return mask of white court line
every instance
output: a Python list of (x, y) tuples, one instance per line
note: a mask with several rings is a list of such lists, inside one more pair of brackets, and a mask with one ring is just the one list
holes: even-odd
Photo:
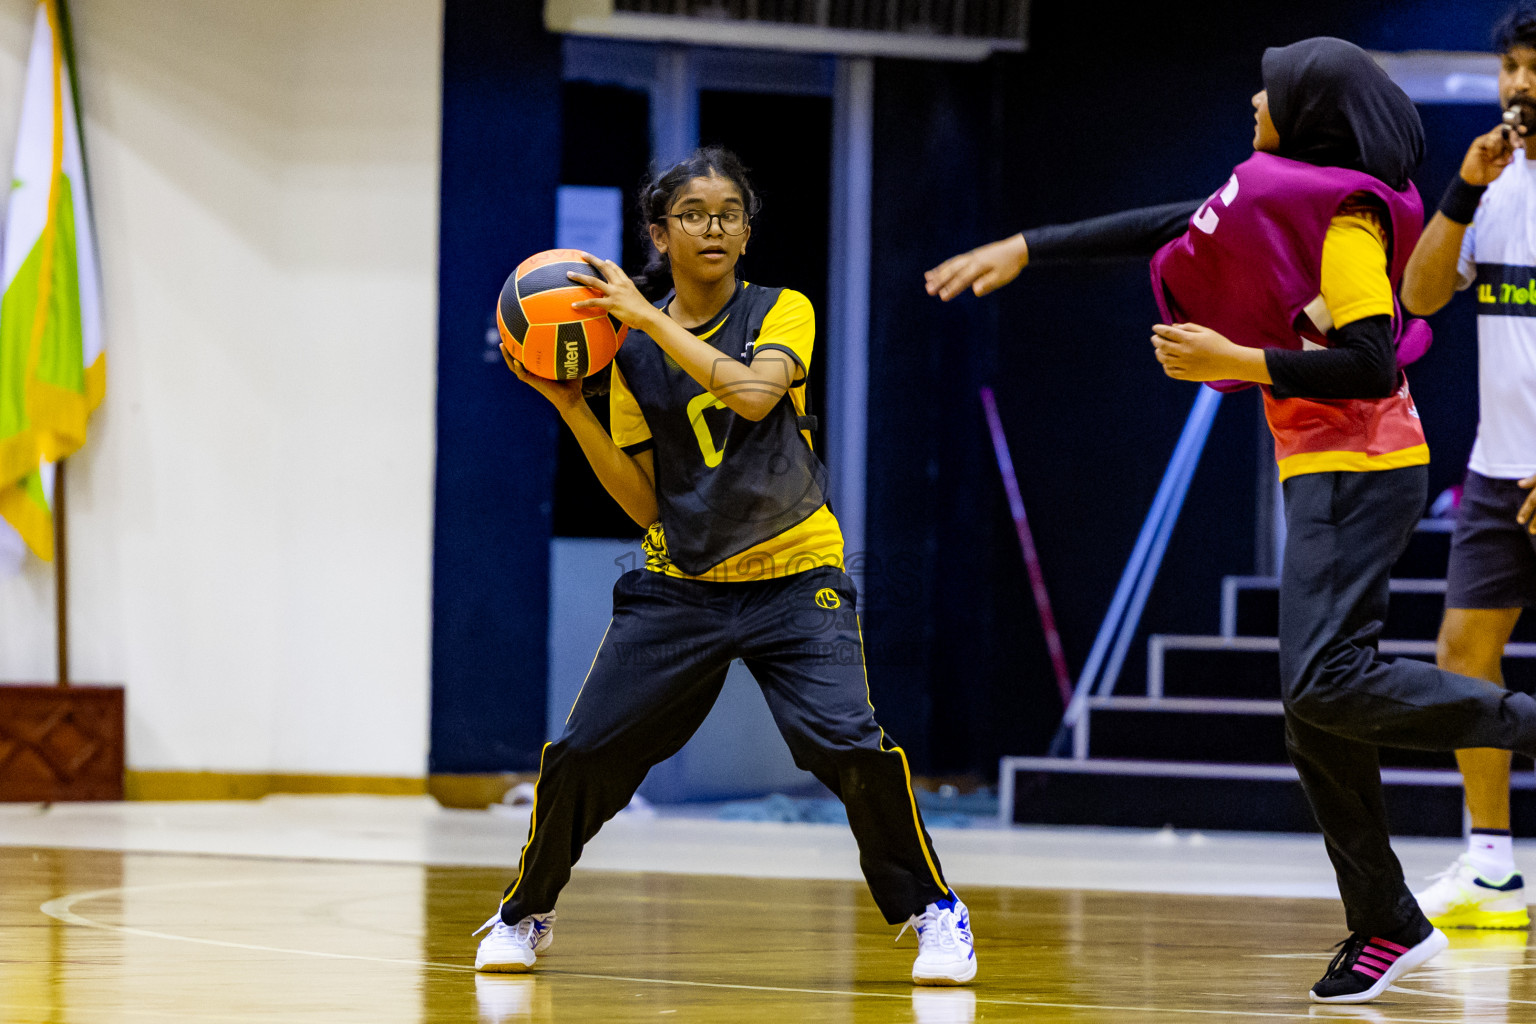
[[(1316, 1021), (1319, 1015), (1311, 1013), (1290, 1013), (1192, 1008), (1069, 1003), (1027, 1000), (1011, 1000), (977, 997), (975, 1003), (996, 1006), (1120, 1011), (1138, 1013), (1189, 1014)], [(784, 993), (908, 999), (908, 993), (888, 993), (852, 990), (810, 989), (615, 976), (552, 970), (545, 973), (566, 977), (650, 984)], [(1372, 1020), (1390, 1024), (1446, 1024), (1442, 1018), (1373, 1017)]]
[(1500, 1005), (1536, 1005), (1536, 1000), (1523, 1000), (1510, 997), (1500, 997), (1445, 993), (1426, 990), (1405, 988), (1399, 985), (1393, 984), (1389, 989), (1409, 994), (1471, 1002), (1492, 1003)]
[[(257, 884), (265, 884), (270, 880), (176, 883), (122, 887), (71, 894), (45, 902), (39, 909), (46, 915), (67, 924), (130, 935), (221, 947), (329, 959), (382, 963), (476, 974), (473, 966), (276, 947), (180, 935), (104, 923), (83, 916), (73, 911), (73, 904), (91, 899), (107, 898), (133, 891)], [(756, 992), (910, 1000), (910, 993), (893, 993), (852, 990), (800, 988), (607, 975), (545, 969), (535, 975), (641, 984)], [(1127, 1012), (1316, 1021), (1315, 1014), (1216, 1009), (1069, 1003), (1042, 1001), (977, 998), (976, 1003), (984, 1005)], [(1439, 1018), (1372, 1017), (1383, 1024), (1444, 1024)], [(1442, 995), (1428, 992), (1415, 994)]]
[(69, 895), (45, 902), (39, 909), (48, 916), (67, 924), (144, 937), (237, 949), (330, 959), (350, 960), (473, 972), (474, 968), (461, 965), (295, 949), (179, 935), (106, 923), (87, 918), (73, 911), (73, 904), (86, 900), (116, 896), (129, 892), (146, 890), (258, 884), (269, 884), (270, 879), (221, 882), (174, 883), (107, 889)]
[(1288, 960), (1286, 959), (1307, 960), (1331, 960), (1334, 954), (1327, 952), (1308, 952), (1304, 953), (1278, 954), (1244, 954), (1248, 958)]
[[(1536, 964), (1526, 963), (1517, 964), (1471, 965), (1464, 967), (1454, 967), (1429, 961), (1435, 969), (1443, 973), (1473, 973), (1506, 970), (1529, 970), (1536, 969)], [(1333, 954), (1326, 952), (1309, 952), (1285, 954), (1243, 954), (1247, 958), (1284, 960), (1292, 959), (1332, 960)], [(1459, 950), (1452, 948), (1450, 952), (1473, 953), (1498, 953), (1504, 950), (1492, 949), (1475, 950), (1469, 949)]]
[[(1466, 975), (1486, 973), (1536, 970), (1536, 964), (1526, 963), (1505, 965), (1501, 964), (1486, 965), (1470, 964), (1464, 966), (1442, 965), (1431, 961), (1414, 971), (1423, 971), (1433, 976)], [(1309, 960), (1332, 960), (1332, 955), (1328, 953), (1294, 953), (1292, 954), (1244, 954), (1248, 958)], [(1458, 997), (1442, 993), (1425, 993), (1450, 998)], [(1491, 997), (1476, 997), (1485, 999)]]
[[(160, 1008), (148, 1010), (118, 1005), (111, 1008), (112, 1014), (163, 1021), (170, 1019), (184, 1019), (194, 1021), (198, 1024), (214, 1024), (221, 1021), (227, 1024), (251, 1024), (254, 1018), (250, 1015), (234, 1016), (223, 1015), (209, 1016), (205, 1010), (183, 1010)], [(46, 1006), (0, 1001), (0, 1011), (19, 1011), (48, 1016), (43, 1019), (55, 1020), (60, 1010), (59, 1006)], [(282, 1024), (335, 1024), (336, 1017), (314, 1018), (296, 1018), (285, 1016)]]
[(1480, 966), (1464, 966), (1438, 965), (1431, 962), (1424, 966), (1428, 972), (1437, 975), (1447, 974), (1466, 975), (1471, 974), (1536, 970), (1536, 964), (1525, 963), (1504, 965), (1500, 964), (1495, 964)]

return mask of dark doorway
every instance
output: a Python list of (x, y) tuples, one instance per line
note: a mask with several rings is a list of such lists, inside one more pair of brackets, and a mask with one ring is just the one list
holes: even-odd
[(719, 144), (735, 152), (742, 160), (763, 203), (741, 271), (745, 279), (771, 286), (790, 287), (805, 294), (814, 306), (817, 319), (817, 338), (809, 380), (810, 408), (821, 424), (813, 435), (817, 452), (827, 458), (822, 443), (825, 426), (825, 385), (829, 354), (826, 331), (831, 173), (832, 100), (828, 97), (712, 91), (701, 91), (699, 105), (699, 135), (702, 144)]
[[(624, 216), (622, 265), (632, 275), (643, 267), (647, 252), (641, 241), (637, 194), (649, 166), (649, 98), (645, 92), (615, 86), (566, 81), (563, 87), (564, 118), (561, 184), (618, 188), (622, 191)], [(599, 484), (569, 429), (560, 428), (553, 510), (553, 536), (560, 537), (639, 538), (643, 532)], [(606, 428), (608, 421), (608, 402), (605, 395), (589, 399), (591, 408)], [(597, 112), (601, 112), (600, 131), (593, 125)]]

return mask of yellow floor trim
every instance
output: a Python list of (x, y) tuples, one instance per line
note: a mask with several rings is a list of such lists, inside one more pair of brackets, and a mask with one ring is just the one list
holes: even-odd
[(481, 809), (500, 802), (510, 789), (522, 782), (536, 782), (537, 773), (488, 773), (484, 774), (432, 774), (427, 781), (427, 791), (444, 807), (471, 809)]
[(125, 771), (126, 799), (160, 801), (183, 800), (224, 800), (257, 799), (273, 793), (299, 794), (425, 795), (428, 791), (428, 779), (419, 777), (356, 776), (273, 773), (243, 773), (135, 770)]

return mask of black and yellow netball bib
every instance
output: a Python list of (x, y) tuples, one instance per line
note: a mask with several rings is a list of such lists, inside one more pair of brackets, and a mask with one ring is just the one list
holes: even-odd
[[(826, 505), (825, 470), (803, 435), (799, 403), (791, 393), (779, 401), (764, 419), (754, 422), (732, 412), (721, 399), (691, 378), (645, 333), (633, 330), (615, 360), (626, 396), (631, 396), (643, 421), (630, 437), (616, 418), (614, 440), (632, 454), (654, 447), (657, 495), (667, 558), (683, 573), (694, 577), (805, 522)], [(730, 358), (749, 364), (754, 354), (769, 347), (787, 352), (797, 364), (797, 387), (802, 387), (813, 326), (808, 302), (795, 291), (742, 284), (719, 314), (691, 332)], [(807, 334), (804, 354), (773, 336), (759, 338), (770, 315), (787, 320), (802, 307)]]

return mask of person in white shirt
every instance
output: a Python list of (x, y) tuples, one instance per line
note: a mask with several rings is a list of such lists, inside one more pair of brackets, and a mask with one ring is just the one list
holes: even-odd
[[(1473, 289), (1477, 305), (1480, 419), (1450, 553), (1445, 610), (1436, 650), (1439, 667), (1503, 685), (1501, 658), (1523, 608), (1536, 605), (1536, 405), (1536, 139), (1522, 147), (1524, 130), (1500, 126), (1473, 141), (1438, 210), (1421, 236), (1404, 275), (1400, 297), (1407, 310), (1425, 316), (1443, 307), (1457, 290)], [(1468, 850), (1416, 897), (1429, 921), (1440, 927), (1529, 928), (1523, 876), (1514, 864), (1510, 827), (1510, 754), (1500, 749), (1458, 750), (1471, 826)], [(1536, 4), (1527, 0), (1510, 9), (1494, 28), (1494, 44), (1501, 57), (1498, 97), (1507, 110), (1524, 103), (1536, 111)]]

